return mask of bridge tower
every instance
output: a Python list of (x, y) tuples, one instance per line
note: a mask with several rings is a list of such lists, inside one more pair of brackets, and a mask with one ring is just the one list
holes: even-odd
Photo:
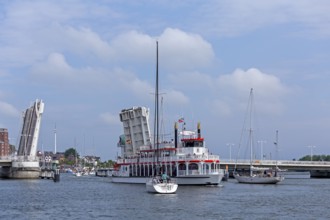
[(21, 179), (38, 178), (40, 174), (40, 170), (39, 159), (37, 156), (37, 147), (39, 135), (41, 121), (41, 117), (43, 113), (44, 109), (44, 103), (40, 100), (36, 100), (30, 107), (23, 112), (23, 123), (20, 138), (19, 146), (18, 150), (17, 155), (12, 161), (12, 166), (7, 168), (5, 171), (3, 166), (2, 174), (6, 173), (4, 177)]

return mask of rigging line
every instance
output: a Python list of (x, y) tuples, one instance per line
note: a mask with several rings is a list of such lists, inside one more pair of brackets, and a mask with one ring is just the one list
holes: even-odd
[(243, 122), (243, 126), (241, 132), (238, 146), (238, 150), (237, 152), (235, 164), (234, 169), (234, 171), (236, 171), (238, 158), (240, 153), (241, 148), (244, 135), (244, 133), (246, 129), (247, 120), (249, 115), (249, 110), (251, 107), (252, 98), (251, 95), (252, 95), (251, 92), (253, 91), (250, 91), (248, 102), (246, 109), (244, 118)]

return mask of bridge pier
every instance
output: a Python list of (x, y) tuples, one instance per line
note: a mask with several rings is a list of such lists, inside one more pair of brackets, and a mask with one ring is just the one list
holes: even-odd
[(40, 170), (39, 162), (36, 160), (31, 161), (13, 160), (11, 166), (2, 166), (0, 170), (0, 177), (2, 178), (21, 179), (34, 179), (39, 178), (40, 173), (41, 169)]

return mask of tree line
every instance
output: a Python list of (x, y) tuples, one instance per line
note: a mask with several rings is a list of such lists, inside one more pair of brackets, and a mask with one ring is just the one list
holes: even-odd
[[(77, 159), (77, 163), (81, 164), (82, 163), (82, 159), (79, 154), (76, 150), (75, 148), (68, 148), (64, 153), (64, 159), (61, 163), (60, 161), (60, 165), (71, 165), (71, 166), (75, 165)], [(115, 162), (111, 160), (104, 161), (96, 160), (97, 164), (97, 167), (104, 168), (112, 168)], [(88, 167), (92, 167), (95, 165), (91, 163), (85, 163), (84, 165)]]
[(307, 155), (299, 159), (299, 161), (330, 161), (330, 155), (312, 155), (312, 158), (311, 155)]

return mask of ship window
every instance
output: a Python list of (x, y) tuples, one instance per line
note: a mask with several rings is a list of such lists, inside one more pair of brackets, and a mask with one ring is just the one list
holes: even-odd
[(198, 165), (195, 163), (191, 163), (193, 164), (189, 164), (189, 170), (198, 170)]
[(186, 165), (184, 164), (179, 164), (179, 170), (185, 170), (186, 169)]

